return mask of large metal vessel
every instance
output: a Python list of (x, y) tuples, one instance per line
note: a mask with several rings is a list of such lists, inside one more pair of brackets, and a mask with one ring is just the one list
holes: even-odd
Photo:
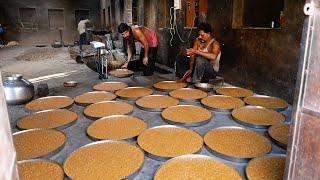
[(23, 104), (33, 99), (34, 95), (34, 85), (26, 79), (22, 78), (23, 76), (20, 74), (14, 74), (10, 76), (7, 76), (5, 81), (4, 82), (5, 97), (6, 99), (7, 104), (12, 105), (16, 105)]

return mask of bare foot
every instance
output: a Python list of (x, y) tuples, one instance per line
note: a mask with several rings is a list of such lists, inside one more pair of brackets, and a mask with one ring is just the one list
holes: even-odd
[(186, 78), (186, 82), (190, 83), (192, 81), (192, 77), (190, 76)]

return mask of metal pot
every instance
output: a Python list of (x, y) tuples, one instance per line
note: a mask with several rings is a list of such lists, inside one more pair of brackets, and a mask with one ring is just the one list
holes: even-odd
[(34, 95), (34, 86), (32, 83), (25, 79), (23, 79), (21, 74), (14, 74), (11, 76), (7, 76), (5, 81), (4, 82), (5, 97), (8, 104), (10, 105), (14, 105), (23, 104), (33, 99)]

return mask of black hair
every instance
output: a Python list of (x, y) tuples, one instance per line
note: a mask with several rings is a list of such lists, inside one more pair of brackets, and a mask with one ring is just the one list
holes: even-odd
[(130, 44), (130, 48), (132, 55), (135, 55), (136, 54), (136, 50), (134, 37), (133, 35), (132, 28), (125, 23), (121, 23), (118, 27), (118, 32), (121, 33), (126, 32), (124, 31), (129, 31), (129, 40), (128, 39), (124, 38), (123, 39), (123, 50), (127, 55), (127, 42), (129, 41)]
[(85, 20), (84, 18), (80, 18), (80, 21)]
[(210, 24), (206, 23), (200, 23), (198, 26), (198, 31), (202, 31), (201, 30), (205, 32), (206, 33), (212, 33), (212, 28)]

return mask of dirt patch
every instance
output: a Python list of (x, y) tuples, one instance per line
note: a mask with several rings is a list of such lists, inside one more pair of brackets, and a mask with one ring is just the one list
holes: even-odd
[(57, 48), (57, 49), (49, 47), (48, 48), (44, 47), (40, 48), (35, 48), (29, 49), (22, 53), (18, 56), (16, 58), (17, 60), (32, 61), (36, 61), (40, 60), (51, 59), (55, 57), (61, 50)]

